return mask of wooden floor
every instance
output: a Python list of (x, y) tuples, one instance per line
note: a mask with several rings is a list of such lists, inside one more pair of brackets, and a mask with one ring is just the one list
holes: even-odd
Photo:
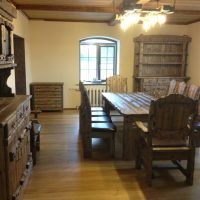
[(178, 170), (155, 170), (155, 175), (152, 188), (147, 187), (144, 177), (144, 170), (135, 170), (133, 161), (124, 161), (117, 159), (110, 159), (108, 154), (104, 156), (104, 152), (108, 152), (107, 145), (100, 141), (94, 141), (95, 151), (94, 158), (90, 160), (83, 159), (82, 155), (81, 140), (79, 136), (78, 112), (74, 111), (66, 111), (62, 113), (42, 113), (40, 118), (43, 128), (41, 138), (41, 149), (38, 160), (37, 166), (34, 167), (32, 175), (24, 196), (24, 200), (113, 200), (169, 200), (200, 200), (200, 156), (198, 151), (197, 153), (194, 186), (186, 186), (184, 177)]

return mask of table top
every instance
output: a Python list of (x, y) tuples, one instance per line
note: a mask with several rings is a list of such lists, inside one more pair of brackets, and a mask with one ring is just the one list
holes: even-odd
[(104, 98), (119, 112), (123, 115), (147, 115), (149, 114), (149, 110), (150, 104), (152, 100), (155, 100), (155, 97), (153, 97), (147, 94), (141, 92), (127, 93), (109, 93), (105, 92), (107, 93), (102, 93), (103, 97)]

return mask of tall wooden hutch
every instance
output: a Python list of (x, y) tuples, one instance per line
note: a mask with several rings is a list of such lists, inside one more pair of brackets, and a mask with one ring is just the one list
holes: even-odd
[(189, 79), (186, 75), (187, 61), (188, 49), (188, 45), (191, 40), (191, 38), (187, 36), (165, 35), (141, 35), (138, 37), (134, 38), (135, 49), (134, 52), (134, 70), (133, 85), (135, 91), (139, 91), (146, 92), (152, 95), (158, 96), (162, 96), (166, 94), (166, 91), (169, 85), (170, 80), (174, 79), (178, 81), (186, 81)]
[(16, 16), (16, 8), (12, 4), (5, 0), (1, 0), (0, 3), (0, 200), (22, 200), (23, 196), (23, 192), (28, 180), (32, 167), (32, 158), (30, 152), (30, 124), (29, 120), (30, 110), (30, 96), (23, 95), (17, 96), (13, 94), (11, 88), (7, 86), (7, 80), (10, 74), (12, 69), (17, 65), (14, 64), (13, 45), (12, 43), (13, 39), (12, 31), (13, 29), (12, 21)]

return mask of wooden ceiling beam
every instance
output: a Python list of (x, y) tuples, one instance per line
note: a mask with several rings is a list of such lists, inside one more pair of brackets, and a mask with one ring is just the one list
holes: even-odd
[(200, 10), (176, 10), (175, 8), (175, 12), (176, 14), (189, 15), (200, 15)]
[(187, 24), (188, 25), (195, 23), (200, 22), (200, 18), (194, 20), (190, 20)]
[(31, 17), (30, 20), (43, 21), (47, 21), (62, 22), (80, 22), (95, 23), (107, 23), (107, 21), (105, 20), (89, 20), (85, 19), (81, 20), (77, 19), (78, 20), (74, 19), (63, 19), (49, 18), (50, 19), (37, 18)]
[[(77, 6), (71, 5), (48, 5), (30, 4), (16, 4), (16, 8), (20, 10), (34, 10), (57, 11), (82, 12), (91, 12), (108, 13), (113, 13), (114, 11), (113, 5), (107, 6), (86, 6), (81, 5)], [(119, 12), (121, 11), (117, 8), (115, 8), (115, 12)]]

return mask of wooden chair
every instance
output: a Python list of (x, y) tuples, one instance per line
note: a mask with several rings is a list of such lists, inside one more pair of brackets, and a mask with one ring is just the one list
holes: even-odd
[(171, 80), (169, 85), (168, 90), (166, 95), (169, 95), (175, 93), (176, 85), (176, 80)]
[[(83, 119), (85, 115), (84, 111), (85, 112), (86, 112), (85, 107), (86, 106), (85, 103), (86, 101), (90, 102), (89, 101), (88, 95), (86, 89), (81, 81), (79, 83), (79, 87), (81, 95), (81, 103), (79, 109), (79, 131), (82, 136), (83, 132), (85, 124), (84, 125), (85, 121)], [(90, 119), (93, 123), (97, 123), (110, 122), (112, 121), (110, 117), (111, 116), (108, 116), (106, 112), (105, 113), (102, 109), (98, 109), (98, 107), (94, 107), (97, 109), (92, 109), (90, 106), (91, 110), (90, 111), (91, 115)]]
[(186, 87), (186, 83), (184, 82), (177, 82), (177, 88), (176, 93), (179, 94), (183, 95), (185, 93)]
[[(103, 110), (103, 108), (101, 107), (91, 107), (91, 110), (93, 114), (91, 115), (96, 116), (103, 116), (101, 115), (105, 116), (107, 115)], [(86, 90), (87, 93), (86, 89), (84, 85), (80, 80), (79, 83), (79, 88), (81, 95), (81, 105), (83, 101), (83, 94)]]
[[(108, 77), (106, 80), (106, 91), (109, 92), (128, 93), (127, 92), (127, 78), (124, 77), (120, 75), (113, 75), (115, 76)], [(115, 116), (119, 117), (121, 116), (114, 108), (110, 108), (110, 109), (112, 113), (110, 113), (111, 116)]]
[(85, 158), (89, 158), (92, 157), (92, 138), (101, 138), (110, 139), (110, 145), (111, 155), (114, 156), (115, 142), (115, 136), (116, 128), (115, 126), (110, 119), (107, 121), (99, 121), (98, 119), (94, 120), (91, 114), (92, 114), (89, 99), (86, 91), (84, 91), (82, 95), (83, 95), (83, 103), (80, 108), (80, 128), (82, 137), (83, 147), (84, 156)]
[(115, 76), (108, 77), (106, 80), (106, 91), (110, 92), (114, 92), (127, 93), (127, 78), (123, 77), (120, 75), (113, 75)]
[(187, 90), (186, 95), (187, 96), (193, 99), (199, 99), (200, 93), (200, 87), (196, 85), (193, 84), (189, 86)]
[[(200, 115), (198, 115), (195, 121), (194, 126), (194, 141), (195, 147), (200, 147)], [(187, 90), (186, 95), (187, 96), (195, 100), (199, 100), (200, 94), (200, 87), (196, 85), (193, 84), (189, 86)], [(200, 114), (200, 112), (197, 113)], [(199, 107), (200, 109), (200, 104)]]
[[(148, 126), (146, 126), (141, 122), (135, 122), (138, 129), (138, 135), (135, 143), (136, 145), (136, 167), (140, 169), (142, 162), (144, 165), (146, 173), (146, 177), (148, 185), (151, 186), (152, 182), (152, 166), (153, 160), (171, 160), (180, 170), (186, 177), (187, 184), (192, 185), (193, 183), (194, 162), (195, 156), (195, 149), (193, 141), (193, 126), (194, 120), (197, 114), (197, 110), (198, 102), (182, 95), (176, 94), (172, 94), (170, 95), (152, 102), (150, 106), (149, 118), (148, 122)], [(187, 160), (187, 167), (184, 169), (181, 165), (180, 160)]]
[(35, 165), (37, 161), (36, 154), (37, 151), (40, 151), (40, 135), (41, 129), (42, 127), (40, 121), (39, 123), (38, 115), (42, 112), (39, 110), (33, 110), (32, 112), (31, 110), (31, 115), (32, 113), (33, 117), (31, 117), (31, 122), (30, 139), (30, 150), (32, 154), (33, 161), (33, 165)]

